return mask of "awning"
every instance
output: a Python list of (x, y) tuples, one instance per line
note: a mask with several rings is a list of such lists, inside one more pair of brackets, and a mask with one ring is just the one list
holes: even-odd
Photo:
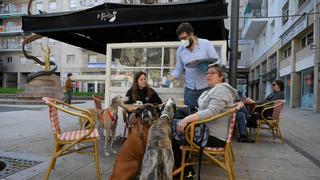
[(60, 41), (100, 53), (106, 54), (106, 43), (136, 42), (148, 42), (171, 41), (177, 41), (177, 36), (175, 32), (178, 25), (182, 22), (189, 22), (194, 26), (195, 32), (198, 37), (205, 38), (211, 40), (226, 40), (228, 32), (225, 28), (223, 19), (227, 17), (227, 4), (222, 0), (210, 0), (198, 2), (190, 3), (147, 5), (120, 4), (106, 3), (83, 11), (45, 14), (31, 15), (22, 17), (22, 29), (27, 33), (35, 33)]

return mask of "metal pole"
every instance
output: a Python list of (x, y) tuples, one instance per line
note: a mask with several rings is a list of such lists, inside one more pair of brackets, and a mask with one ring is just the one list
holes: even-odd
[(237, 86), (237, 63), (238, 57), (237, 59), (238, 51), (238, 41), (239, 13), (239, 0), (232, 0), (231, 3), (231, 30), (230, 34), (231, 38), (230, 40), (231, 48), (231, 53), (229, 63), (229, 82), (232, 87), (236, 88)]
[(319, 57), (320, 53), (319, 39), (320, 37), (319, 20), (319, 16), (317, 13), (316, 15), (317, 11), (318, 0), (315, 0), (314, 3), (314, 14), (313, 19), (314, 17), (313, 26), (313, 44), (315, 49), (314, 52), (314, 88), (313, 93), (314, 91), (314, 96), (313, 111), (316, 112), (320, 112), (320, 82), (319, 84), (320, 76), (320, 67), (319, 63), (320, 61)]

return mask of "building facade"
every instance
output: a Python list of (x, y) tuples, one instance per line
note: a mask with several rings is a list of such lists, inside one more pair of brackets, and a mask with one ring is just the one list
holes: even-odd
[[(22, 52), (22, 42), (27, 34), (23, 34), (21, 27), (22, 27), (21, 16), (27, 15), (28, 0), (2, 0), (0, 3), (0, 87), (15, 87), (23, 89), (26, 83), (28, 74), (42, 70), (44, 68), (30, 60), (26, 59)], [(72, 72), (75, 78), (74, 85), (75, 91), (94, 92), (104, 92), (105, 85), (103, 78), (95, 79), (91, 77), (101, 77), (105, 75), (106, 55), (100, 54), (44, 37), (28, 45), (27, 50), (28, 53), (43, 60), (45, 55), (45, 50), (47, 46), (51, 49), (50, 59), (56, 62), (58, 69), (56, 72), (61, 78), (62, 83), (66, 80), (67, 73)], [(183, 0), (151, 0), (142, 1), (138, 0), (32, 0), (32, 14), (46, 13), (50, 13), (81, 10), (93, 7), (106, 2), (123, 3), (171, 3), (183, 1)], [(189, 0), (184, 0), (187, 3)]]
[(242, 32), (242, 38), (251, 40), (251, 48), (246, 53), (252, 54), (250, 66), (249, 85), (249, 95), (257, 101), (262, 99), (271, 92), (271, 84), (274, 79), (282, 79), (285, 84), (285, 95), (286, 103), (289, 107), (307, 109), (319, 112), (319, 31), (319, 15), (313, 12), (319, 12), (319, 2), (316, 0), (299, 0), (295, 1), (285, 0), (269, 0), (251, 1), (249, 0), (243, 11), (244, 20), (244, 28)]

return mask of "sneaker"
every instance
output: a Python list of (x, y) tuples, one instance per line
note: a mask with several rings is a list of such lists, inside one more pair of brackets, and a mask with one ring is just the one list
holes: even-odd
[(246, 136), (241, 135), (238, 140), (239, 142), (250, 143), (254, 143), (255, 141), (251, 139), (250, 139)]
[(185, 174), (185, 178), (183, 179), (193, 179), (195, 176), (195, 172), (194, 171), (190, 171)]

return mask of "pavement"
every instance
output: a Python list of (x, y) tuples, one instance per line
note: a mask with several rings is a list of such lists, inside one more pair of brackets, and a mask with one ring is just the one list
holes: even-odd
[[(273, 140), (271, 132), (266, 131), (261, 132), (260, 142), (252, 144), (244, 143), (238, 143), (234, 138), (233, 145), (236, 160), (234, 164), (236, 179), (280, 179), (305, 179), (316, 180), (320, 179), (320, 114), (309, 111), (297, 109), (286, 108), (282, 114), (281, 124), (280, 128), (285, 139), (285, 144), (281, 144), (280, 139)], [(2, 179), (12, 179), (16, 180), (25, 179), (37, 180), (43, 179), (47, 169), (54, 143), (50, 126), (47, 106), (43, 105), (0, 105), (0, 157), (8, 157), (37, 160), (43, 162)], [(65, 180), (91, 180), (95, 179), (95, 169), (93, 157), (76, 154), (72, 154), (58, 158), (55, 169), (51, 173), (50, 179)], [(100, 143), (99, 158), (101, 179), (108, 179), (111, 174), (115, 158), (115, 154), (105, 158), (102, 148), (102, 142)], [(202, 164), (201, 179), (205, 180), (218, 179), (227, 179), (226, 172), (215, 166)], [(61, 113), (60, 116), (64, 119), (61, 125), (63, 129), (69, 130), (78, 128), (78, 120)], [(90, 108), (94, 107), (92, 101), (87, 101), (77, 106), (86, 108)], [(117, 136), (122, 135), (124, 126), (119, 116), (120, 120), (117, 130)], [(121, 144), (117, 144), (116, 148), (120, 148)]]

